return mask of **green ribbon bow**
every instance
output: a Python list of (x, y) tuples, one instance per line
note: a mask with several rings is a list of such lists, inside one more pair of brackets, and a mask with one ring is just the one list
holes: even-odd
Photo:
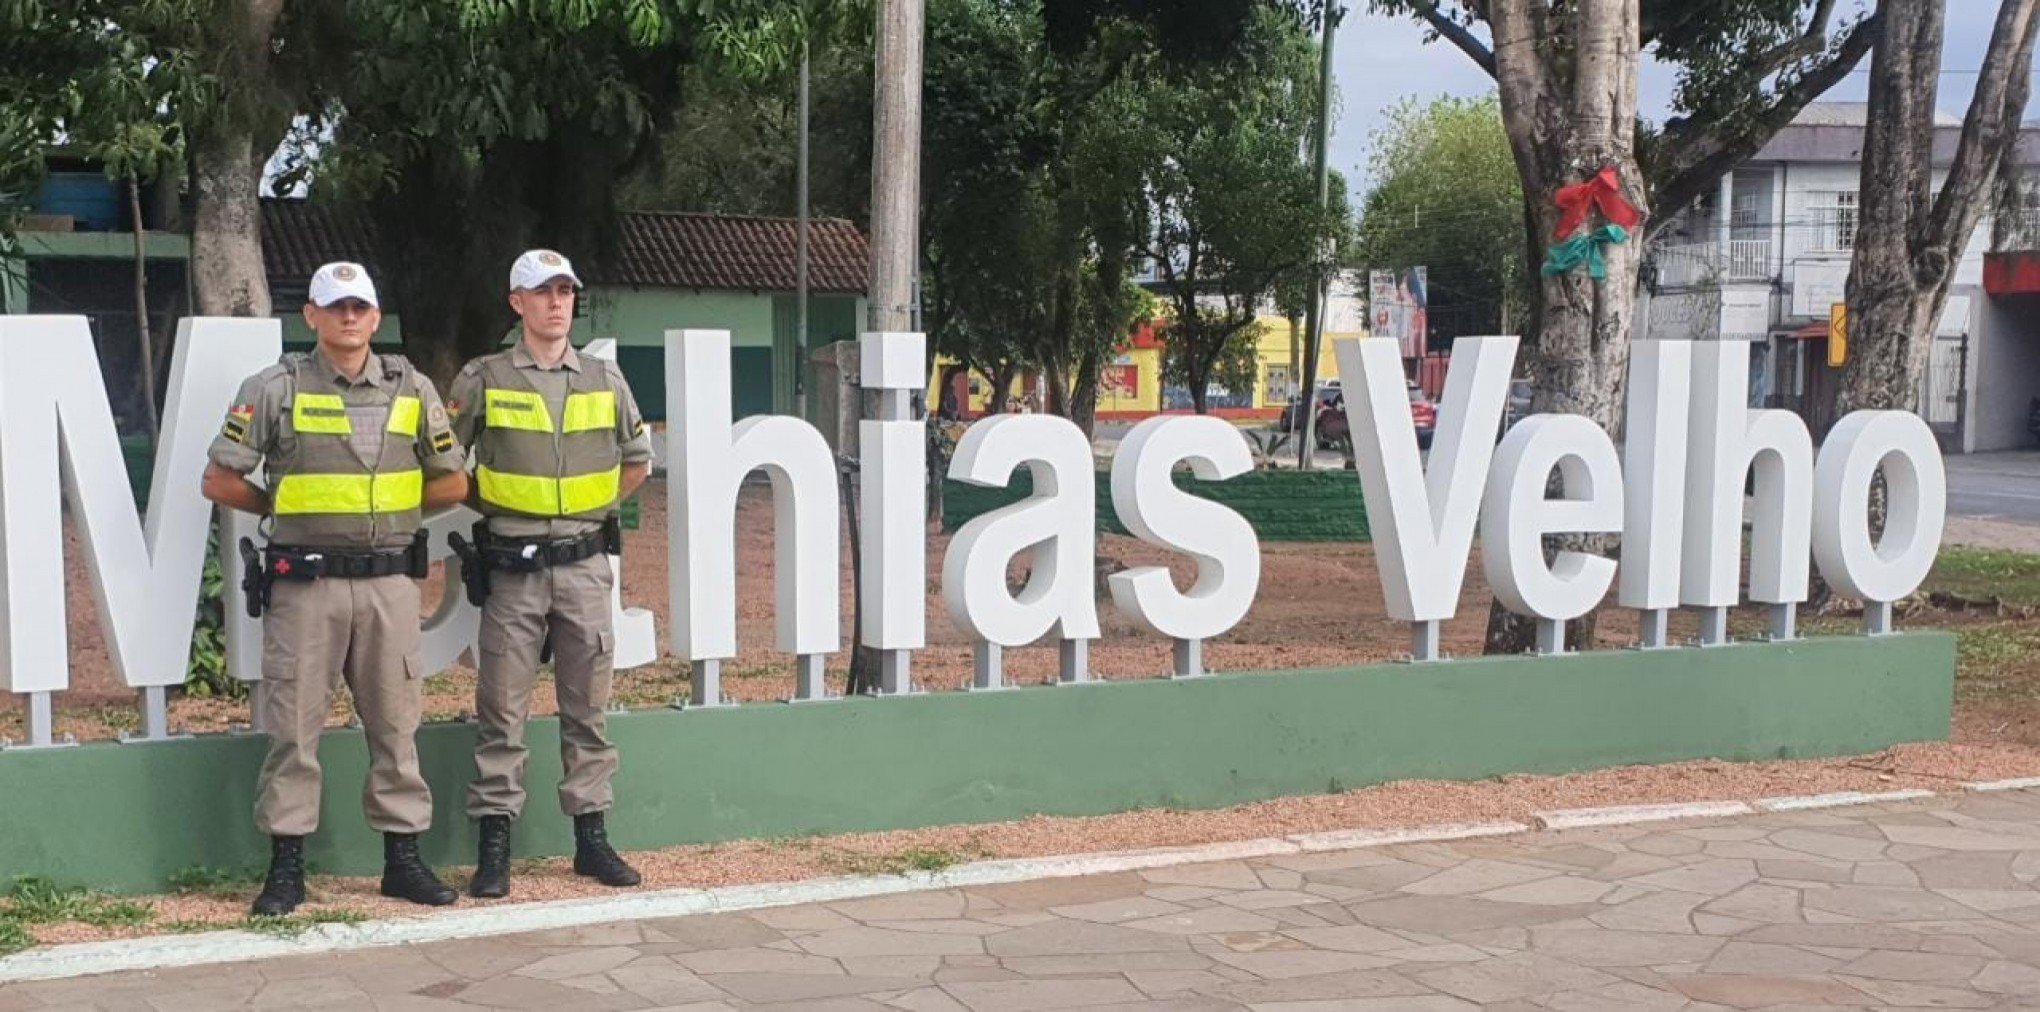
[(1606, 266), (1602, 249), (1603, 245), (1625, 243), (1630, 234), (1623, 226), (1610, 223), (1579, 234), (1549, 247), (1546, 261), (1542, 267), (1542, 274), (1547, 277), (1560, 275), (1576, 269), (1584, 264), (1592, 278), (1599, 280), (1606, 278)]

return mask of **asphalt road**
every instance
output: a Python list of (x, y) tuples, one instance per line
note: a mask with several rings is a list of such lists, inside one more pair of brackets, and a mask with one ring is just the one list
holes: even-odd
[(1950, 515), (1995, 518), (2040, 524), (2040, 451), (2008, 451), (1980, 454), (1950, 455), (1945, 458), (1948, 478), (1948, 503)]

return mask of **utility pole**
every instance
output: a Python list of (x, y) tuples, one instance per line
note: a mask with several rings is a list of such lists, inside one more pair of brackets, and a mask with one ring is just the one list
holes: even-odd
[[(1304, 404), (1298, 424), (1301, 436), (1298, 448), (1298, 469), (1310, 469), (1314, 458), (1316, 431), (1316, 403), (1315, 390), (1322, 337), (1327, 264), (1328, 258), (1321, 249), (1315, 263), (1311, 294), (1306, 309), (1306, 343), (1300, 389)], [(1313, 156), (1320, 209), (1329, 204), (1328, 143), (1330, 131), (1329, 116), (1332, 108), (1333, 46), (1336, 25), (1344, 9), (1335, 2), (1325, 6), (1322, 30), (1320, 78), (1320, 106), (1316, 124), (1317, 134)]]
[(867, 330), (900, 331), (910, 327), (918, 251), (919, 152), (921, 125), (922, 49), (924, 26), (924, 0), (878, 0), (870, 253), (871, 261)]
[[(905, 332), (917, 324), (915, 309), (918, 262), (919, 161), (923, 70), (924, 0), (877, 0), (869, 292), (866, 330)], [(886, 695), (911, 691), (910, 652), (903, 650), (872, 650), (859, 645), (853, 650), (848, 692), (853, 694), (874, 688)], [(876, 410), (878, 421), (913, 420), (909, 391), (885, 390)], [(860, 565), (853, 594), (854, 628), (861, 630), (864, 591)], [(853, 391), (848, 399), (863, 414), (863, 394)]]
[(809, 189), (810, 91), (809, 45), (805, 35), (802, 40), (798, 84), (797, 225), (796, 331), (793, 370), (795, 415), (807, 419), (807, 396), (804, 379), (807, 366), (809, 331), (810, 198)]

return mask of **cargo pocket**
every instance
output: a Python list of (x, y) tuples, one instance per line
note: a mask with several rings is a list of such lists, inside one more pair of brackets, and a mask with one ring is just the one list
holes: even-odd
[(271, 605), (262, 620), (263, 650), (261, 664), (261, 678), (267, 681), (280, 682), (297, 680), (302, 657), (317, 652), (304, 650), (304, 631), (295, 620), (300, 610), (294, 596), (300, 588), (281, 584), (272, 592)]
[(612, 630), (608, 628), (601, 628), (596, 633), (597, 656), (605, 658), (612, 657), (614, 649), (614, 635)]
[(423, 667), (422, 658), (417, 654), (413, 653), (404, 655), (403, 666), (406, 679), (413, 681), (420, 679), (423, 675)]
[(297, 678), (297, 651), (295, 647), (295, 637), (282, 630), (273, 631), (265, 630), (261, 670), (261, 679), (274, 682), (291, 681)]

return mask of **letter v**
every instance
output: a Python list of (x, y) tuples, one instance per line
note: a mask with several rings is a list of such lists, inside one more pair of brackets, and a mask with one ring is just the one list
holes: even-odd
[(1342, 339), (1334, 344), (1386, 607), (1391, 617), (1412, 622), (1450, 619), (1455, 613), (1519, 340), (1511, 335), (1455, 340), (1428, 467), (1420, 459), (1398, 344), (1382, 339)]

